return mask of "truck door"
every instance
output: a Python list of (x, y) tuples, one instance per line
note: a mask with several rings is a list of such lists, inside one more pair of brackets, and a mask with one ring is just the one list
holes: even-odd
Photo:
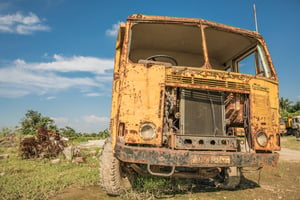
[(275, 74), (271, 72), (270, 66), (267, 59), (263, 49), (261, 45), (257, 45), (248, 51), (246, 53), (236, 60), (236, 64), (238, 72), (251, 75), (249, 82), (250, 88), (250, 114), (249, 118), (250, 131), (252, 141), (250, 142), (253, 148), (257, 150), (275, 150), (280, 149), (278, 141), (280, 138), (275, 134), (279, 133), (279, 104), (276, 99), (278, 99), (278, 82), (274, 78)]

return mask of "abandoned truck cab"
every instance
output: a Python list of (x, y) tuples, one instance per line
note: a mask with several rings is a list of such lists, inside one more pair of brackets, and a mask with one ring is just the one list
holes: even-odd
[[(275, 70), (264, 40), (257, 32), (237, 28), (200, 19), (194, 19), (171, 17), (149, 16), (138, 14), (128, 17), (126, 24), (121, 24), (117, 40), (113, 80), (110, 130), (111, 136), (104, 146), (100, 160), (100, 170), (101, 184), (107, 193), (116, 195), (120, 194), (129, 182), (130, 177), (135, 173), (169, 177), (196, 178), (206, 178), (223, 177), (216, 185), (226, 188), (232, 188), (239, 184), (241, 173), (243, 167), (271, 167), (276, 166), (279, 155), (273, 151), (280, 151), (278, 81)], [(236, 132), (243, 128), (244, 137), (239, 137)]]

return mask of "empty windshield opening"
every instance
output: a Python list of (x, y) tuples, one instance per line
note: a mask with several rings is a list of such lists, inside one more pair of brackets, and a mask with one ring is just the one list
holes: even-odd
[[(133, 26), (131, 30), (129, 58), (132, 62), (136, 63), (140, 60), (144, 60), (152, 56), (159, 55), (165, 55), (169, 56), (173, 58), (177, 61), (178, 65), (184, 66), (201, 67), (204, 65), (204, 60), (202, 42), (201, 30), (198, 26), (186, 25), (173, 24), (145, 23), (140, 23)], [(156, 60), (163, 62), (171, 62), (164, 57), (157, 57)]]

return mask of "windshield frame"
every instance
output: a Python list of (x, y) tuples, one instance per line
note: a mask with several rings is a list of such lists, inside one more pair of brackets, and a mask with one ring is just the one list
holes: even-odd
[[(179, 64), (179, 66), (183, 66), (189, 68), (195, 68), (214, 69), (211, 64), (211, 60), (209, 57), (208, 46), (206, 38), (206, 34), (205, 29), (210, 28), (239, 35), (250, 38), (256, 41), (255, 45), (260, 53), (259, 53), (262, 58), (265, 67), (264, 71), (266, 72), (266, 76), (260, 76), (260, 78), (265, 78), (277, 81), (278, 79), (271, 59), (267, 48), (265, 42), (261, 36), (256, 32), (229, 26), (212, 22), (205, 20), (200, 19), (200, 20), (196, 22), (195, 19), (192, 19), (192, 23), (187, 22), (183, 24), (183, 21), (176, 21), (148, 20), (138, 20), (134, 19), (134, 20), (129, 19), (127, 22), (127, 27), (126, 42), (128, 42), (128, 46), (127, 51), (123, 51), (126, 53), (126, 63), (133, 63), (138, 64), (140, 63), (131, 61), (129, 57), (132, 39), (132, 27), (138, 24), (143, 23), (155, 23), (168, 24), (168, 23), (181, 25), (188, 26), (195, 26), (199, 27), (199, 31), (202, 35), (198, 35), (202, 38), (202, 43), (201, 48), (203, 52), (204, 62), (202, 66), (186, 65)], [(240, 73), (232, 66), (226, 65), (221, 71)], [(162, 64), (160, 61), (156, 64)], [(165, 17), (168, 19), (173, 17)], [(229, 70), (230, 66), (233, 69)], [(248, 73), (244, 75), (249, 75)]]

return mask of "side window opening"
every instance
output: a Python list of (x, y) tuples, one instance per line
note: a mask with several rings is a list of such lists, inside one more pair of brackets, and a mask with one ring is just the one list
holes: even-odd
[(207, 47), (208, 58), (210, 65), (212, 69), (228, 71), (234, 71), (233, 60), (242, 53), (249, 49), (257, 44), (257, 40), (253, 38), (247, 37), (243, 35), (225, 30), (210, 27), (206, 27), (204, 30)]
[(245, 74), (249, 74), (255, 76), (267, 77), (268, 78), (272, 76), (270, 68), (263, 47), (259, 43), (257, 39), (243, 35), (238, 33), (232, 32), (210, 27), (204, 28), (204, 30), (207, 47), (208, 57), (211, 69), (221, 70), (229, 72), (236, 72)]
[(237, 70), (237, 72), (245, 74), (254, 75), (252, 76), (270, 77), (271, 75), (270, 69), (268, 63), (267, 63), (265, 55), (260, 45), (257, 45), (255, 48), (247, 52), (241, 56), (235, 61)]
[(255, 76), (257, 72), (256, 68), (257, 64), (256, 60), (257, 56), (258, 55), (254, 52), (250, 53), (251, 54), (245, 56), (241, 58), (237, 61), (237, 68), (239, 73), (246, 74), (254, 75)]

